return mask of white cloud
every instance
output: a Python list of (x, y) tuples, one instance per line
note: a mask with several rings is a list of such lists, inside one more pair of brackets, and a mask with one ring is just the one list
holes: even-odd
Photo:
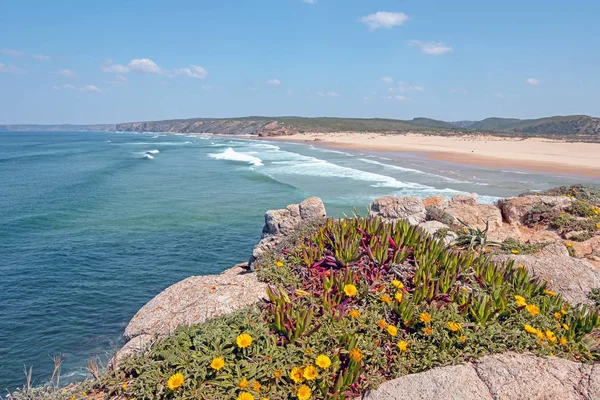
[(130, 71), (138, 73), (160, 74), (164, 72), (155, 62), (150, 59), (134, 59), (129, 62), (128, 67)]
[(467, 91), (463, 89), (453, 89), (455, 88), (448, 90), (448, 93), (453, 94), (457, 94), (466, 95), (467, 93)]
[(417, 40), (412, 40), (408, 42), (408, 46), (417, 46), (421, 48), (422, 53), (430, 55), (441, 55), (453, 51), (453, 48), (441, 42), (424, 42)]
[(51, 59), (51, 57), (47, 55), (39, 54), (32, 54), (32, 56), (31, 57), (37, 60), (46, 61), (52, 60)]
[(85, 92), (101, 92), (103, 91), (96, 86), (94, 85), (89, 85), (79, 88), (69, 84), (59, 86), (53, 85), (53, 89), (58, 90), (69, 90)]
[(24, 55), (25, 53), (22, 51), (11, 49), (0, 49), (0, 53), (1, 53), (14, 57), (19, 57)]
[(27, 72), (23, 69), (12, 65), (3, 64), (5, 63), (0, 63), (0, 73), (1, 73), (21, 74)]
[(180, 68), (176, 70), (174, 74), (177, 75), (185, 75), (193, 78), (204, 79), (208, 74), (208, 73), (203, 67), (199, 66), (192, 65), (190, 68)]
[(70, 69), (62, 68), (63, 69), (59, 69), (57, 73), (62, 76), (68, 78), (74, 78), (77, 76), (76, 72)]
[(407, 92), (418, 91), (416, 92), (424, 91), (424, 87), (420, 86), (412, 86), (407, 84), (403, 82), (398, 82), (398, 86), (397, 87), (393, 87), (389, 89), (388, 90), (393, 93), (396, 92), (404, 93)]
[(108, 59), (107, 59), (101, 67), (100, 67), (102, 71), (110, 73), (124, 74), (129, 72), (130, 70), (129, 68), (123, 65), (119, 64), (114, 64), (112, 60)]
[(394, 79), (392, 77), (386, 76), (381, 79), (384, 83), (390, 84), (394, 82)]
[(281, 83), (279, 79), (271, 79), (269, 80), (268, 80), (264, 83), (271, 85), (280, 85)]
[(529, 78), (525, 81), (530, 85), (537, 85), (541, 83), (541, 81), (535, 78)]
[(379, 28), (386, 28), (388, 29), (393, 27), (402, 25), (409, 19), (407, 15), (402, 13), (385, 12), (381, 11), (376, 13), (365, 16), (359, 20), (368, 26), (369, 30), (373, 31)]
[(394, 96), (382, 96), (381, 99), (393, 100), (404, 101), (410, 100), (410, 98), (404, 96), (398, 95)]
[(495, 92), (497, 93), (492, 93), (492, 97), (493, 96), (497, 98), (505, 98), (504, 94), (499, 92)]

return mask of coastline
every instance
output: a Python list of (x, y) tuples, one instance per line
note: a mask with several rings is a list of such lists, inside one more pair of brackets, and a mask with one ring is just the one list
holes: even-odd
[(396, 134), (338, 132), (334, 133), (304, 133), (285, 136), (275, 136), (259, 137), (252, 135), (241, 135), (237, 137), (260, 140), (306, 143), (336, 149), (396, 152), (422, 152), (424, 157), (436, 160), (471, 165), (513, 169), (579, 176), (600, 179), (600, 143), (569, 142), (558, 140), (535, 138), (504, 138), (492, 136), (474, 135), (456, 137), (416, 134), (412, 133)]

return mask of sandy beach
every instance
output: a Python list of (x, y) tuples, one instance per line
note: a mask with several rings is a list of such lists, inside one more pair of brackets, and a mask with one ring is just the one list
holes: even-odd
[(555, 140), (537, 138), (525, 139), (488, 136), (470, 136), (454, 137), (413, 134), (393, 134), (338, 132), (336, 133), (305, 133), (286, 136), (264, 138), (268, 140), (298, 142), (311, 142), (315, 145), (341, 149), (411, 152), (423, 152), (424, 156), (433, 159), (475, 165), (508, 168), (583, 176), (600, 179), (600, 143), (567, 142)]

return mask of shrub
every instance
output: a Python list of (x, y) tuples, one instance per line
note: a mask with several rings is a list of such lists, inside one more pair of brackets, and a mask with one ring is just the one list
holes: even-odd
[(538, 225), (548, 225), (560, 215), (560, 211), (549, 205), (543, 204), (537, 204), (532, 207), (523, 217), (523, 222), (526, 226), (531, 227)]
[(570, 207), (566, 209), (567, 213), (581, 217), (593, 217), (598, 215), (598, 210), (595, 206), (591, 205), (585, 200), (575, 200)]
[(445, 211), (435, 206), (427, 206), (426, 209), (427, 216), (427, 220), (436, 221), (440, 222), (449, 226), (453, 226), (456, 224), (455, 219), (452, 215)]
[(563, 237), (566, 233), (573, 232), (577, 232), (584, 231), (589, 232), (593, 234), (597, 229), (597, 224), (594, 219), (589, 219), (577, 218), (570, 215), (571, 214), (563, 213), (558, 216), (551, 222), (550, 226), (558, 231)]
[[(583, 306), (574, 309), (541, 282), (530, 278), (527, 271), (510, 263), (495, 265), (489, 258), (470, 251), (460, 252), (446, 250), (441, 242), (403, 221), (387, 225), (379, 219), (352, 218), (326, 222), (322, 227), (261, 268), (263, 278), (268, 280), (278, 274), (288, 277), (269, 287), (267, 302), (193, 327), (179, 327), (174, 334), (141, 353), (127, 359), (115, 370), (105, 375), (97, 390), (127, 398), (234, 399), (267, 397), (272, 400), (295, 398), (310, 392), (314, 399), (342, 399), (358, 396), (386, 379), (426, 370), (436, 366), (460, 363), (486, 354), (511, 350), (583, 360), (596, 359), (596, 350), (585, 338), (599, 323), (599, 316)], [(175, 374), (183, 383), (179, 387), (168, 382)], [(241, 334), (250, 335), (239, 340)]]
[(516, 254), (534, 254), (538, 252), (550, 243), (525, 244), (514, 238), (506, 238), (502, 243), (501, 248), (504, 252)]
[(464, 249), (485, 251), (487, 246), (498, 246), (498, 243), (488, 240), (487, 235), (489, 228), (489, 222), (486, 222), (486, 227), (483, 231), (478, 228), (472, 228), (461, 220), (457, 219), (464, 227), (452, 244), (455, 247)]
[(566, 196), (585, 201), (596, 206), (600, 206), (600, 188), (578, 184), (575, 185), (558, 187), (538, 192), (529, 192), (521, 194), (521, 196), (530, 195), (562, 196)]

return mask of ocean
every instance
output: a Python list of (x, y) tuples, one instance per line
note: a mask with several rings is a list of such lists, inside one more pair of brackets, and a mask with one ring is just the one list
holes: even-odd
[(215, 274), (248, 259), (260, 235), (266, 210), (285, 207), (311, 196), (321, 196), (331, 216), (365, 214), (370, 201), (383, 195), (450, 196), (462, 192), (477, 192), (483, 202), (493, 202), (499, 197), (515, 195), (529, 189), (542, 189), (575, 182), (573, 177), (432, 161), (417, 153), (341, 151), (302, 144), (246, 140), (224, 137), (144, 133), (68, 132), (0, 132), (0, 336), (0, 391), (12, 390), (25, 382), (23, 367), (33, 367), (34, 384), (45, 383), (52, 371), (52, 355), (63, 355), (62, 382), (67, 383), (85, 378), (87, 358), (98, 356), (104, 359), (122, 345), (122, 331), (138, 309), (167, 286), (193, 275)]

